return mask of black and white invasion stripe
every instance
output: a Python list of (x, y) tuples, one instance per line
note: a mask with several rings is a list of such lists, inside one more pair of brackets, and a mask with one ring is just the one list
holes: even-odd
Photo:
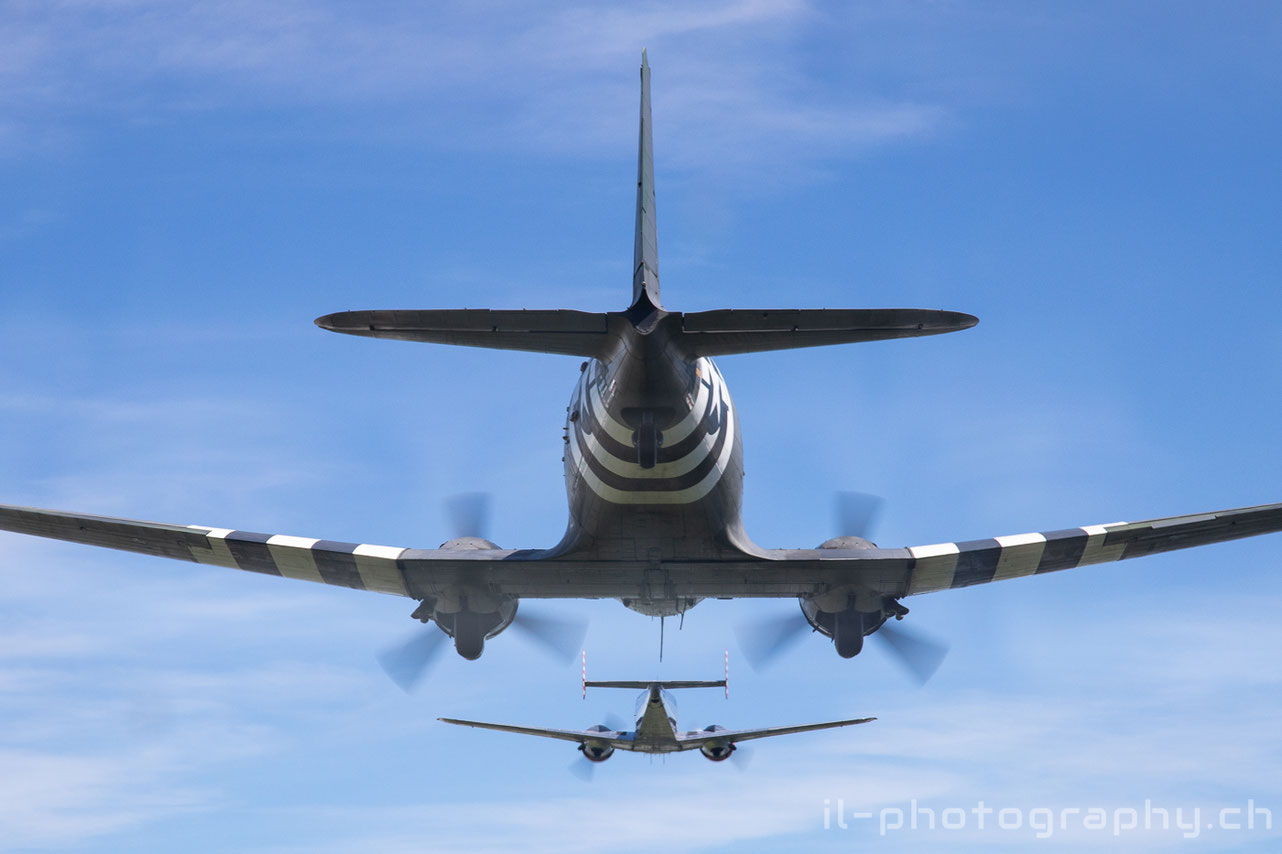
[(656, 465), (646, 469), (637, 464), (631, 429), (610, 415), (595, 381), (585, 372), (579, 383), (577, 401), (578, 414), (568, 435), (570, 459), (589, 488), (604, 500), (618, 504), (689, 504), (707, 495), (720, 480), (733, 453), (737, 427), (734, 409), (725, 383), (714, 363), (707, 358), (696, 361), (698, 383), (694, 398), (686, 397), (687, 413), (673, 426), (664, 430)]
[(1123, 559), (1129, 544), (1125, 541), (1107, 542), (1109, 530), (1125, 527), (1128, 523), (1115, 523), (1039, 533), (1024, 534), (972, 541), (912, 547), (908, 549), (913, 559), (907, 595), (961, 587)]
[(398, 562), (407, 549), (367, 544), (355, 544), (282, 535), (271, 535), (199, 526), (187, 526), (207, 537), (208, 549), (190, 546), (193, 559), (197, 562), (371, 591), (408, 596), (404, 574)]

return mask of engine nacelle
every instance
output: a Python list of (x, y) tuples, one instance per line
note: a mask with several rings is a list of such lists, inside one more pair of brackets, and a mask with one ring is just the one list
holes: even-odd
[[(587, 759), (593, 762), (603, 762), (613, 755), (615, 748), (609, 742), (590, 739), (580, 744), (579, 749)], [(588, 728), (589, 732), (611, 733), (615, 731), (605, 725), (595, 725)]]
[[(495, 597), (482, 590), (466, 590), (438, 596), (434, 599), (424, 601), (414, 616), (423, 621), (433, 620), (443, 632), (454, 639), (456, 651), (465, 659), (475, 660), (482, 654), (485, 641), (497, 635), (511, 623), (516, 614), (517, 600), (509, 597)], [(487, 539), (476, 536), (461, 536), (442, 543), (441, 549), (458, 551), (498, 549), (497, 545)]]
[[(456, 650), (465, 659), (474, 660), (482, 654), (485, 641), (497, 635), (511, 624), (516, 615), (519, 600), (508, 596), (495, 596), (481, 589), (445, 593), (423, 600), (411, 616), (423, 622), (435, 622), (442, 632), (453, 639)], [(442, 548), (461, 550), (498, 548), (490, 541), (472, 537), (463, 537), (447, 542)]]
[[(706, 743), (700, 747), (700, 751), (703, 756), (711, 761), (718, 762), (728, 759), (736, 748), (734, 744), (728, 741), (717, 740)], [(704, 728), (703, 733), (727, 732), (726, 728), (715, 724)]]
[(856, 550), (861, 549), (874, 549), (878, 547), (875, 543), (862, 537), (851, 535), (846, 535), (832, 538), (819, 545), (818, 549)]
[(884, 596), (873, 602), (874, 610), (861, 610), (856, 596), (851, 595), (844, 600), (841, 610), (822, 610), (818, 598), (800, 598), (800, 604), (804, 617), (816, 631), (832, 639), (839, 655), (844, 658), (853, 658), (862, 650), (864, 637), (873, 633), (890, 617), (900, 618), (909, 611), (892, 597)]
[(487, 539), (481, 537), (469, 536), (464, 536), (451, 539), (447, 541), (440, 546), (440, 550), (456, 550), (460, 551), (471, 550), (479, 550), (500, 549), (498, 545)]

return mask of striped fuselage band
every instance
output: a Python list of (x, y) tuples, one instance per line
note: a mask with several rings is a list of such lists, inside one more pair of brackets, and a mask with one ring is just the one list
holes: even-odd
[(733, 454), (737, 427), (733, 404), (718, 369), (708, 358), (696, 361), (697, 383), (693, 396), (687, 395), (682, 402), (685, 414), (663, 432), (655, 466), (646, 469), (639, 465), (631, 429), (610, 415), (593, 372), (583, 372), (573, 406), (578, 416), (572, 419), (567, 435), (569, 459), (580, 478), (603, 500), (617, 504), (688, 504), (703, 498), (718, 484)]

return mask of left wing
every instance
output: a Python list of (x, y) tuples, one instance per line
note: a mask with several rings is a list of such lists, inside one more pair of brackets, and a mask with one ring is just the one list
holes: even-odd
[(680, 736), (679, 741), (683, 750), (697, 748), (709, 743), (733, 743), (760, 738), (863, 724), (877, 720), (874, 716), (856, 719), (787, 726), (780, 726), (757, 729), (737, 730), (720, 730), (713, 732), (698, 731)]
[(617, 748), (632, 749), (635, 733), (617, 731), (569, 730), (520, 726), (444, 718), (437, 719), (449, 724), (536, 736), (581, 743), (588, 741), (606, 742)]
[(0, 505), (0, 529), (14, 532), (170, 558), (421, 599), (432, 593), (430, 583), (424, 593), (423, 580), (407, 572), (407, 554), (435, 561), (441, 583), (467, 581), (481, 560), (501, 560), (517, 553), (510, 550), (489, 549), (466, 551), (416, 550), (369, 544), (358, 544), (283, 535), (272, 535), (194, 525), (186, 526), (5, 505)]

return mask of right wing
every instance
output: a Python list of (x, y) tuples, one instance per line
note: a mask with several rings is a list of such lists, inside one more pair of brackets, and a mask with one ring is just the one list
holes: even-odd
[(679, 739), (682, 749), (691, 749), (708, 743), (725, 742), (734, 743), (761, 738), (862, 724), (877, 720), (874, 716), (856, 719), (819, 723), (740, 730), (720, 730), (709, 733), (702, 731), (681, 736)]
[(914, 560), (906, 591), (908, 595), (930, 592), (1132, 558), (1259, 535), (1282, 530), (1282, 504), (1267, 505), (1130, 522), (1123, 522), (973, 541), (910, 548)]
[(861, 586), (896, 598), (1117, 561), (1282, 531), (1282, 503), (1235, 509), (990, 538), (898, 548), (764, 550), (762, 554), (770, 558), (765, 570), (743, 573), (739, 585), (749, 592), (716, 592), (716, 584), (693, 585), (692, 595), (780, 596), (787, 581), (771, 568), (783, 567), (797, 595), (815, 595), (844, 586)]

